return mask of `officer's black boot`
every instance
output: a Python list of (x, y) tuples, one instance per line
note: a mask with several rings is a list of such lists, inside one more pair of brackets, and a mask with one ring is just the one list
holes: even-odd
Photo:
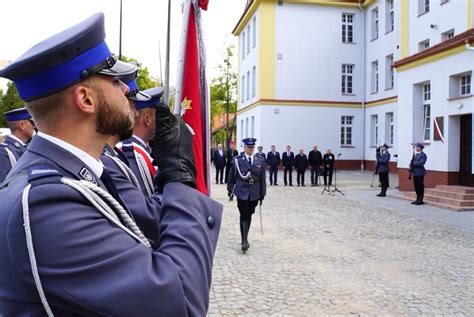
[(420, 197), (417, 193), (416, 197), (417, 196), (415, 201), (414, 201), (410, 204), (414, 204), (414, 205), (418, 204), (419, 200), (420, 202)]
[(246, 222), (241, 222), (242, 228), (242, 252), (246, 252), (247, 251), (249, 246), (248, 243), (247, 239), (248, 231), (248, 223)]
[(241, 247), (243, 252), (244, 247), (245, 233), (244, 228), (245, 230), (244, 226), (244, 222), (242, 221), (240, 221), (240, 225), (241, 241)]
[(248, 241), (248, 235), (251, 225), (251, 220), (249, 220), (246, 233), (247, 249), (248, 248), (250, 247), (250, 245)]

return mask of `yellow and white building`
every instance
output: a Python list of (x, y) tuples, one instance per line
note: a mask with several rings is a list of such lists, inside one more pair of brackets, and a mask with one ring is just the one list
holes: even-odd
[[(255, 136), (266, 151), (274, 143), (281, 152), (289, 144), (293, 149), (304, 148), (307, 153), (315, 143), (322, 152), (328, 147), (335, 153), (342, 153), (338, 167), (348, 169), (372, 168), (377, 145), (384, 143), (392, 145), (393, 171), (397, 165), (402, 173), (406, 172), (411, 156), (411, 143), (423, 141), (429, 158), (426, 167), (439, 183), (459, 183), (460, 170), (468, 171), (464, 163), (469, 159), (469, 173), (472, 180), (472, 141), (469, 158), (461, 155), (461, 145), (466, 146), (466, 138), (472, 139), (472, 131), (462, 132), (465, 125), (472, 121), (473, 100), (471, 86), (474, 63), (474, 52), (470, 48), (474, 42), (473, 21), (473, 0), (249, 0), (244, 12), (234, 28), (233, 34), (239, 37), (239, 102), (237, 116), (237, 142), (248, 136)], [(410, 184), (400, 181), (400, 189), (408, 189)], [(440, 128), (443, 140), (438, 141), (439, 136), (435, 129)], [(423, 101), (423, 88), (430, 98)], [(460, 183), (471, 183), (468, 177)], [(433, 125), (436, 117), (438, 126)]]

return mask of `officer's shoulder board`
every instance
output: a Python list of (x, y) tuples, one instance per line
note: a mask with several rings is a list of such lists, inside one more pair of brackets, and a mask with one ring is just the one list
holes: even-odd
[(42, 166), (36, 166), (32, 168), (28, 171), (28, 182), (33, 185), (31, 186), (49, 183), (60, 183), (60, 180), (63, 175), (59, 171), (53, 167), (46, 165)]

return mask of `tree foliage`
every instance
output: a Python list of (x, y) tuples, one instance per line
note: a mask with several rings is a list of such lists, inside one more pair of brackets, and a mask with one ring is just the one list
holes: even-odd
[(155, 78), (151, 76), (147, 67), (145, 67), (135, 59), (130, 57), (122, 56), (121, 60), (125, 62), (134, 62), (138, 64), (139, 72), (138, 70), (138, 75), (136, 80), (139, 88), (140, 90), (144, 90), (155, 87), (160, 86), (161, 86), (161, 84), (158, 79)]
[[(219, 66), (220, 75), (212, 80), (210, 89), (211, 117), (211, 125), (213, 125), (213, 118), (217, 115), (225, 113), (235, 113), (237, 109), (237, 74), (234, 67), (234, 45), (229, 45), (225, 51), (223, 62)], [(229, 130), (224, 133), (219, 132), (214, 135), (214, 139), (215, 143), (225, 143), (227, 146), (235, 130), (234, 119), (229, 122)]]
[(24, 106), (24, 102), (20, 99), (19, 94), (15, 85), (13, 82), (7, 82), (7, 89), (4, 94), (0, 89), (0, 127), (6, 127), (6, 122), (3, 113), (14, 109), (20, 108)]

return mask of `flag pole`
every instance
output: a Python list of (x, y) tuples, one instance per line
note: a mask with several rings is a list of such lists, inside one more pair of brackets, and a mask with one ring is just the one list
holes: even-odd
[(186, 54), (186, 43), (188, 27), (189, 15), (192, 2), (191, 0), (183, 0), (183, 9), (182, 30), (180, 47), (179, 54), (178, 65), (177, 78), (175, 99), (174, 108), (173, 110), (174, 114), (181, 114), (181, 106), (182, 92), (184, 73), (184, 61)]
[[(166, 50), (165, 70), (164, 95), (164, 102), (169, 105), (169, 72), (170, 66), (169, 62), (170, 58), (170, 31), (171, 9), (171, 0), (169, 0), (168, 3), (168, 14), (167, 29)], [(162, 77), (161, 69), (161, 45), (160, 47), (160, 77), (161, 75)]]

